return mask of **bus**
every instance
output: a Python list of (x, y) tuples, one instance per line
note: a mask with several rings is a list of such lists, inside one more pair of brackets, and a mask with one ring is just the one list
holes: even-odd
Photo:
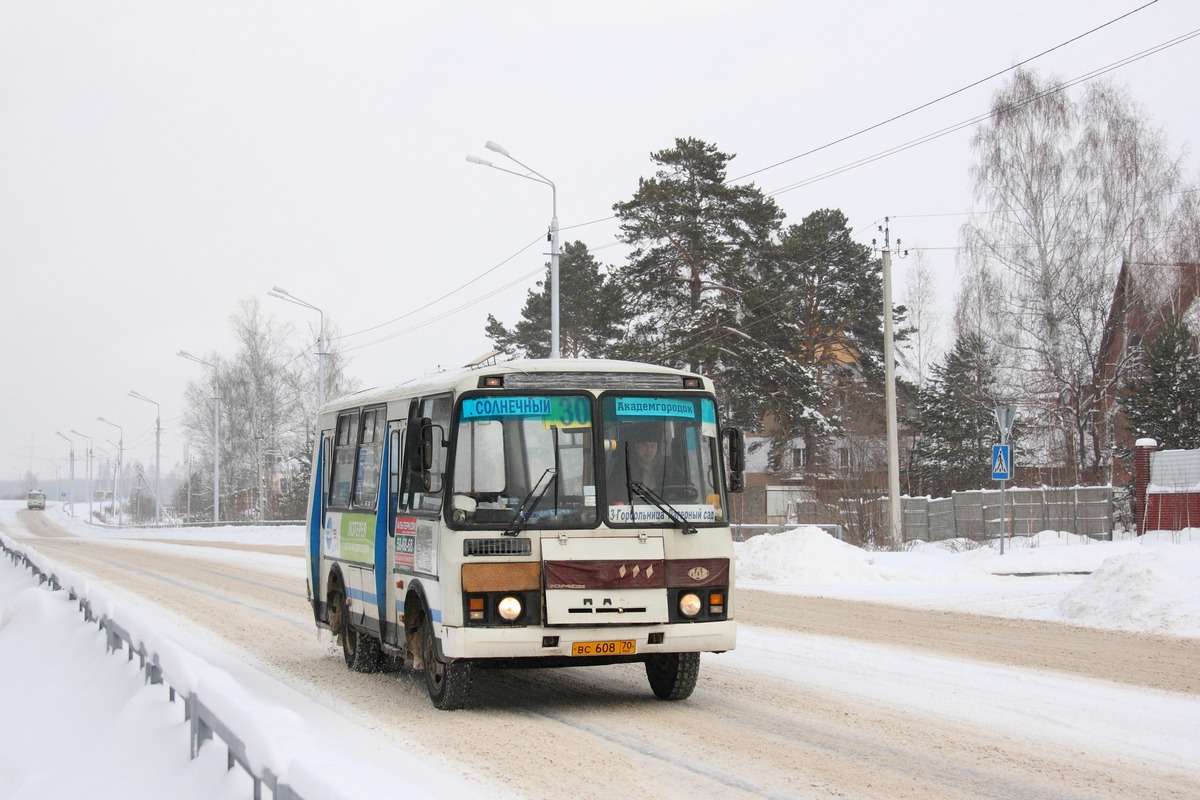
[(27, 509), (32, 510), (44, 510), (46, 504), (45, 493), (40, 490), (30, 490), (27, 495)]
[(668, 701), (688, 698), (696, 685), (702, 652), (722, 653), (735, 647), (734, 563), (727, 493), (742, 491), (744, 454), (741, 430), (720, 428), (713, 382), (692, 372), (632, 362), (558, 359), (514, 361), (442, 374), (397, 388), (362, 392), (326, 404), (318, 415), (307, 515), (307, 594), (318, 629), (331, 630), (349, 668), (362, 673), (406, 668), (423, 675), (431, 701), (439, 709), (459, 709), (468, 699), (474, 669), (545, 667), (642, 662), (653, 694)]

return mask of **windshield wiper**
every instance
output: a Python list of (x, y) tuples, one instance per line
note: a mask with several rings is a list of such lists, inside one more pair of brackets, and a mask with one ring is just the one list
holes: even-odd
[(628, 486), (631, 496), (635, 494), (654, 505), (676, 524), (681, 528), (684, 534), (694, 534), (698, 532), (697, 528), (685, 518), (681, 513), (648, 487), (639, 482), (629, 481)]
[(515, 516), (501, 534), (507, 536), (517, 536), (527, 524), (529, 517), (540, 501), (551, 484), (555, 482), (558, 472), (555, 467), (549, 467), (541, 476), (517, 508)]

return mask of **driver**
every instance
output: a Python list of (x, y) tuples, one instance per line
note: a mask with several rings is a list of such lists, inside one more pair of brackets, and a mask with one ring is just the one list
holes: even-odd
[(661, 425), (649, 422), (640, 422), (623, 426), (618, 439), (618, 445), (609, 474), (608, 487), (611, 500), (618, 502), (628, 502), (628, 482), (638, 482), (661, 496), (666, 488), (686, 485), (686, 477), (676, 460), (666, 457), (664, 441), (664, 431)]

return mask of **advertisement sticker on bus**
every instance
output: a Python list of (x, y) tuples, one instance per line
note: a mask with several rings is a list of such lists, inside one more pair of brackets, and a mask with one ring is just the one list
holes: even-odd
[(340, 557), (350, 560), (363, 563), (372, 563), (374, 559), (375, 520), (373, 516), (361, 514), (342, 514), (339, 532), (340, 536)]
[(413, 517), (397, 517), (395, 523), (395, 545), (394, 564), (398, 567), (406, 567), (410, 569), (414, 566), (416, 534), (417, 530), (417, 519)]

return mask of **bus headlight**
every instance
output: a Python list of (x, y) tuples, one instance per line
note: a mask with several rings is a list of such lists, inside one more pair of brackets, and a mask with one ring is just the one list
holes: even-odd
[(522, 612), (522, 605), (519, 599), (510, 595), (502, 598), (497, 605), (497, 611), (502, 618), (507, 621), (513, 621), (520, 617)]
[(681, 596), (679, 602), (679, 609), (682, 615), (686, 617), (695, 617), (700, 611), (702, 607), (701, 599), (695, 594), (690, 592)]

